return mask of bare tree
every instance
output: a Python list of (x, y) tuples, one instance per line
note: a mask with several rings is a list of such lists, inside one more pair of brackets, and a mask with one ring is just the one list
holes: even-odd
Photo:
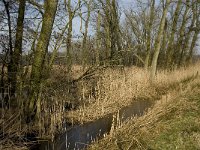
[(30, 91), (31, 90), (28, 101), (26, 103), (25, 113), (27, 117), (27, 120), (28, 122), (35, 118), (36, 112), (39, 111), (40, 107), (40, 95), (42, 83), (42, 76), (45, 58), (46, 54), (47, 54), (49, 42), (54, 21), (57, 8), (58, 0), (46, 0), (44, 4), (44, 10), (45, 8), (43, 19), (42, 27), (41, 31), (36, 48), (35, 52), (34, 57), (32, 68), (31, 77), (31, 81), (30, 85), (31, 87)]
[(167, 53), (166, 51), (167, 55), (166, 61), (167, 63), (168, 68), (170, 65), (171, 65), (173, 57), (172, 54), (173, 56), (173, 51), (174, 41), (175, 35), (177, 28), (178, 20), (181, 7), (182, 1), (183, 0), (178, 0), (175, 11), (173, 17), (172, 27), (171, 30), (168, 44)]
[(181, 66), (180, 65), (179, 63), (182, 58), (182, 54), (180, 53), (183, 53), (185, 48), (182, 47), (185, 35), (185, 29), (188, 21), (187, 16), (188, 18), (188, 14), (190, 7), (190, 0), (186, 0), (185, 12), (184, 12), (181, 25), (178, 33), (179, 33), (178, 37), (179, 36), (177, 44), (177, 47), (173, 54), (173, 62), (172, 62), (173, 64), (171, 65), (176, 64), (177, 66)]
[(88, 50), (87, 43), (88, 32), (89, 20), (90, 22), (91, 8), (92, 0), (88, 0), (90, 1), (88, 2), (85, 1), (85, 2), (87, 6), (87, 16), (85, 22), (85, 30), (83, 35), (82, 48), (82, 60), (83, 70), (85, 70), (85, 65), (87, 64), (88, 56), (88, 52), (87, 48)]
[(145, 67), (145, 70), (147, 70), (149, 65), (150, 54), (151, 48), (151, 33), (153, 22), (155, 15), (154, 16), (155, 6), (155, 0), (151, 0), (150, 7), (150, 14), (149, 21), (147, 27), (147, 40), (146, 45), (147, 49), (144, 67)]
[(100, 46), (100, 38), (101, 38), (100, 34), (101, 20), (101, 15), (99, 10), (98, 9), (97, 23), (96, 27), (97, 25), (96, 29), (97, 27), (96, 36), (96, 50), (95, 48), (96, 52), (95, 50), (96, 65), (99, 66), (100, 64), (99, 54)]
[[(192, 1), (194, 2), (192, 2), (194, 6), (193, 9), (193, 20), (191, 26), (190, 31), (194, 31), (193, 38), (192, 36), (191, 46), (190, 44), (188, 55), (185, 57), (187, 57), (186, 62), (190, 64), (192, 61), (192, 59), (194, 51), (195, 46), (198, 39), (198, 36), (200, 32), (200, 8), (199, 10), (200, 3), (196, 2)], [(195, 28), (194, 25), (194, 21), (195, 23)], [(190, 34), (187, 35), (190, 36)]]
[(72, 7), (71, 4), (71, 0), (68, 0), (67, 5), (68, 12), (69, 16), (69, 24), (68, 29), (66, 42), (67, 46), (67, 55), (66, 53), (67, 65), (66, 63), (67, 67), (67, 72), (69, 73), (71, 71), (72, 63), (72, 54), (71, 56), (72, 50), (72, 29), (73, 15), (74, 17), (73, 10), (70, 8)]
[(166, 0), (166, 2), (163, 12), (159, 27), (158, 33), (155, 41), (154, 50), (153, 61), (152, 59), (151, 70), (150, 77), (151, 83), (155, 78), (155, 77), (157, 66), (157, 62), (160, 51), (161, 43), (161, 39), (163, 38), (161, 38), (163, 34), (165, 24), (166, 18), (165, 20), (168, 10), (168, 8), (170, 4), (170, 0)]
[(19, 66), (22, 60), (22, 48), (23, 34), (24, 18), (25, 8), (26, 0), (20, 0), (19, 5), (18, 13), (17, 26), (16, 33), (15, 44), (13, 53), (13, 57), (11, 57), (11, 63), (10, 61), (11, 69), (11, 74), (10, 78), (11, 86), (11, 93), (15, 93), (16, 91), (16, 86), (18, 79), (17, 80), (17, 75), (19, 75), (20, 71), (20, 66)]

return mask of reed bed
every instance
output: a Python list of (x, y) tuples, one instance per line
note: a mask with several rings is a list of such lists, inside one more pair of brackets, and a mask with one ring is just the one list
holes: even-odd
[(141, 117), (135, 117), (134, 119), (130, 120), (121, 126), (103, 139), (95, 142), (88, 148), (89, 150), (108, 149), (113, 149), (117, 150), (124, 149), (130, 150), (131, 149), (138, 149), (140, 150), (149, 149), (200, 149), (200, 125), (199, 118), (200, 114), (199, 110), (200, 106), (200, 98), (199, 100), (200, 92), (199, 88), (200, 86), (200, 78), (199, 76), (192, 80), (191, 80), (186, 84), (184, 84), (184, 88), (173, 90), (166, 95), (161, 97), (161, 99), (157, 101), (153, 107), (146, 112), (146, 114)]
[[(133, 67), (118, 69), (109, 68), (104, 70), (100, 73), (100, 77), (101, 76), (97, 82), (95, 89), (97, 96), (94, 98), (91, 93), (91, 96), (87, 98), (90, 103), (89, 105), (83, 105), (76, 110), (66, 112), (67, 119), (68, 117), (70, 122), (82, 123), (90, 121), (93, 121), (106, 115), (117, 111), (121, 108), (129, 105), (135, 100), (146, 99), (153, 100), (157, 99), (164, 94), (169, 90), (176, 85), (177, 86), (182, 86), (181, 81), (186, 81), (194, 77), (198, 74), (200, 67), (199, 63), (195, 64), (186, 68), (181, 68), (171, 72), (167, 71), (158, 71), (156, 77), (155, 81), (152, 85), (149, 81), (149, 72), (145, 71), (141, 68)], [(83, 86), (82, 94), (83, 96), (85, 91)]]

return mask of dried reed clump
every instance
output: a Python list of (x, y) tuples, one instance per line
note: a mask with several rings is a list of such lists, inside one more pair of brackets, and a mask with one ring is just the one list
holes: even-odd
[(163, 71), (158, 71), (156, 78), (156, 84), (167, 84), (165, 85), (172, 83), (179, 82), (184, 79), (188, 79), (186, 78), (197, 75), (200, 70), (200, 64), (199, 62), (197, 63), (185, 68), (186, 67), (183, 67), (179, 69), (175, 70), (171, 72)]
[(63, 132), (64, 128), (63, 126), (64, 124), (64, 114), (63, 105), (62, 105), (57, 102), (56, 102), (50, 108), (47, 103), (43, 102), (42, 103), (42, 110), (38, 119), (34, 122), (27, 124), (25, 123), (24, 119), (18, 110), (2, 109), (1, 110), (0, 129), (0, 149), (5, 150), (29, 149), (27, 148), (37, 143), (36, 138), (40, 139), (40, 138), (52, 140), (53, 141), (56, 134)]
[(25, 136), (28, 130), (26, 125), (23, 124), (23, 120), (19, 112), (15, 110), (1, 109), (0, 130), (0, 149), (5, 150), (12, 150), (23, 149), (27, 149), (27, 146), (31, 144), (31, 142), (26, 139)]
[(56, 98), (51, 97), (47, 102), (47, 99), (43, 98), (41, 102), (41, 111), (39, 114), (38, 120), (35, 122), (32, 128), (37, 131), (38, 131), (38, 137), (45, 139), (50, 139), (53, 141), (56, 134), (58, 134), (64, 130), (63, 125), (64, 127), (64, 103), (63, 105), (64, 101), (62, 99)]
[(82, 66), (80, 65), (72, 65), (71, 71), (70, 74), (67, 74), (66, 66), (64, 65), (53, 65), (53, 67), (51, 71), (51, 74), (49, 80), (54, 81), (59, 81), (57, 80), (62, 78), (66, 79), (68, 77), (72, 77), (73, 79), (77, 79), (83, 72)]
[[(125, 106), (130, 105), (134, 100), (139, 99), (150, 99), (152, 100), (162, 95), (158, 94), (166, 94), (167, 90), (169, 90), (171, 85), (178, 84), (183, 80), (186, 80), (190, 77), (195, 76), (200, 68), (199, 63), (194, 65), (187, 68), (182, 68), (175, 70), (171, 72), (165, 71), (158, 71), (157, 74), (155, 83), (152, 85), (149, 81), (149, 73), (140, 68), (134, 67), (129, 67), (122, 69), (114, 69), (110, 68), (106, 69), (101, 73), (101, 77), (98, 81), (96, 87), (96, 91), (98, 91), (98, 95), (92, 103), (86, 106), (81, 107), (77, 110), (67, 112), (67, 117), (74, 122), (78, 122), (81, 123), (91, 121), (102, 117), (107, 114), (115, 112), (121, 108)], [(160, 91), (164, 90), (164, 92)]]

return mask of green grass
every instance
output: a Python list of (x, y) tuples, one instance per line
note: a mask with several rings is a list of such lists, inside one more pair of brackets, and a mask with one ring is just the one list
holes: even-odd
[[(171, 127), (160, 133), (156, 136), (152, 138), (153, 139), (148, 142), (148, 149), (162, 149), (160, 150), (169, 149), (188, 149), (186, 150), (192, 149), (190, 150), (199, 149), (200, 147), (200, 146), (198, 142), (200, 135), (200, 124), (197, 120), (197, 113), (195, 113), (195, 116), (185, 115), (184, 115), (179, 118), (177, 118), (169, 120), (164, 120), (161, 124), (166, 125)], [(189, 113), (192, 115), (194, 115), (194, 113)]]
[(115, 134), (109, 136), (93, 144), (89, 149), (107, 149), (132, 150), (136, 149), (161, 150), (172, 150), (176, 149), (181, 150), (200, 150), (200, 96), (199, 79), (196, 80), (199, 82), (193, 81), (186, 83), (193, 88), (175, 96), (177, 98), (173, 98), (162, 104), (156, 106), (148, 113), (144, 116), (135, 120), (130, 121), (121, 128), (116, 130)]

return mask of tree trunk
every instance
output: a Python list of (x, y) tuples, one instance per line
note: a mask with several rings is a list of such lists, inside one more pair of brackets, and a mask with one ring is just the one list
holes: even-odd
[(147, 70), (149, 65), (150, 54), (151, 48), (151, 31), (153, 23), (154, 15), (154, 10), (155, 12), (154, 8), (155, 4), (155, 0), (151, 0), (151, 1), (150, 16), (148, 25), (147, 26), (147, 41), (146, 45), (147, 43), (147, 48), (145, 62), (144, 66), (145, 70)]
[(178, 0), (175, 12), (174, 14), (172, 26), (171, 33), (168, 44), (168, 47), (166, 53), (166, 60), (167, 68), (171, 67), (169, 66), (172, 65), (173, 53), (174, 39), (177, 28), (178, 20), (181, 6), (182, 0)]
[[(12, 64), (11, 66), (13, 59), (11, 59), (13, 56), (12, 35), (11, 20), (9, 8), (9, 2), (7, 2), (4, 0), (3, 1), (5, 8), (6, 14), (8, 18), (7, 19), (8, 23), (9, 41), (9, 47), (7, 51), (6, 52), (5, 61), (7, 56), (9, 61), (8, 66), (8, 83), (11, 84), (12, 87)], [(2, 97), (4, 98), (5, 87), (4, 80), (4, 69), (6, 65), (6, 61), (2, 66), (2, 70), (1, 74), (2, 72), (1, 79), (1, 89)]]
[(160, 59), (158, 58), (159, 63), (161, 64), (161, 67), (165, 68), (166, 67), (165, 64), (166, 51), (167, 47), (167, 41), (168, 39), (167, 38), (168, 34), (167, 36), (167, 31), (168, 23), (167, 18), (166, 18), (164, 30), (163, 35), (161, 47), (162, 53), (162, 57), (161, 55)]
[(186, 64), (188, 60), (188, 55), (190, 52), (189, 48), (190, 49), (189, 45), (192, 34), (192, 30), (193, 32), (192, 28), (194, 27), (196, 18), (197, 18), (196, 13), (197, 10), (194, 2), (192, 5), (192, 10), (193, 14), (192, 17), (192, 21), (190, 27), (189, 27), (190, 29), (186, 35), (186, 39), (185, 37), (183, 44), (184, 43), (182, 46), (182, 55), (179, 60), (179, 66), (182, 64), (186, 65)]
[(72, 53), (71, 55), (72, 51), (72, 27), (73, 23), (72, 25), (73, 17), (73, 13), (71, 9), (71, 0), (68, 0), (67, 7), (69, 15), (69, 24), (67, 36), (66, 42), (67, 44), (67, 52), (66, 56), (67, 60), (66, 64), (67, 68), (67, 73), (71, 72), (72, 62)]
[(180, 33), (179, 36), (176, 51), (174, 51), (174, 53), (172, 57), (173, 59), (172, 63), (176, 64), (179, 68), (179, 64), (178, 64), (180, 60), (181, 58), (182, 60), (183, 51), (182, 47), (185, 33), (185, 29), (187, 24), (187, 19), (189, 8), (190, 0), (186, 0), (186, 8), (184, 13), (182, 22), (179, 32)]
[(11, 64), (12, 67), (11, 68), (12, 75), (11, 78), (11, 92), (14, 94), (16, 91), (17, 82), (18, 82), (17, 76), (19, 76), (20, 68), (21, 59), (22, 55), (22, 49), (23, 33), (24, 17), (25, 10), (26, 0), (20, 0), (18, 14), (17, 26), (16, 33), (15, 44), (13, 53), (13, 57), (10, 59), (12, 59)]
[(87, 44), (88, 30), (89, 23), (91, 11), (90, 9), (92, 0), (88, 1), (90, 2), (87, 2), (87, 8), (88, 12), (87, 13), (87, 17), (85, 23), (85, 28), (82, 44), (82, 60), (83, 70), (85, 70), (85, 68), (88, 63), (87, 60), (88, 62), (88, 53)]
[(198, 31), (196, 31), (193, 36), (190, 48), (189, 52), (189, 56), (188, 61), (190, 63), (192, 63), (192, 59), (194, 51), (194, 49), (196, 42), (198, 38), (198, 36), (200, 32)]
[[(194, 51), (194, 49), (197, 39), (198, 41), (198, 36), (200, 32), (200, 22), (199, 18), (200, 14), (200, 10), (198, 9), (199, 7), (199, 3), (197, 3), (193, 2), (195, 6), (194, 6), (195, 8), (193, 10), (193, 16), (195, 21), (193, 21), (197, 23), (195, 23), (196, 25), (196, 27), (194, 35), (193, 35), (191, 44), (189, 48), (189, 52), (187, 53), (189, 53), (187, 57), (187, 63), (190, 63), (188, 64), (192, 63), (192, 59)], [(193, 26), (192, 27), (193, 29)]]
[(101, 39), (100, 34), (101, 20), (101, 16), (100, 11), (98, 11), (97, 22), (97, 26), (96, 41), (96, 50), (95, 54), (96, 52), (95, 56), (96, 62), (96, 66), (99, 66), (100, 64), (99, 56), (100, 42), (100, 37)]
[(121, 45), (120, 29), (119, 24), (119, 20), (117, 8), (116, 4), (116, 0), (112, 0), (112, 7), (113, 21), (114, 25), (113, 23), (113, 31), (115, 31), (111, 33), (113, 33), (113, 37), (115, 40), (115, 41), (117, 48), (117, 55), (120, 56), (121, 56), (120, 58), (121, 59), (122, 59), (121, 57), (122, 57), (121, 53), (122, 48)]
[(166, 0), (165, 8), (164, 8), (160, 24), (157, 36), (155, 42), (155, 46), (153, 58), (151, 66), (150, 79), (151, 83), (152, 82), (154, 81), (157, 67), (157, 62), (160, 51), (161, 43), (161, 39), (163, 38), (161, 38), (163, 33), (166, 19), (165, 18), (167, 14), (168, 9), (170, 2), (170, 0)]
[(57, 8), (58, 0), (46, 0), (45, 3), (45, 9), (41, 31), (36, 48), (35, 52), (34, 57), (31, 74), (31, 84), (30, 82), (31, 87), (30, 91), (29, 98), (27, 101), (25, 111), (27, 118), (27, 122), (29, 122), (36, 118), (35, 117), (37, 110), (37, 106), (39, 103), (39, 95), (43, 79), (42, 74), (44, 70), (43, 69), (44, 65), (45, 57), (48, 51), (48, 47), (50, 39), (54, 21)]

